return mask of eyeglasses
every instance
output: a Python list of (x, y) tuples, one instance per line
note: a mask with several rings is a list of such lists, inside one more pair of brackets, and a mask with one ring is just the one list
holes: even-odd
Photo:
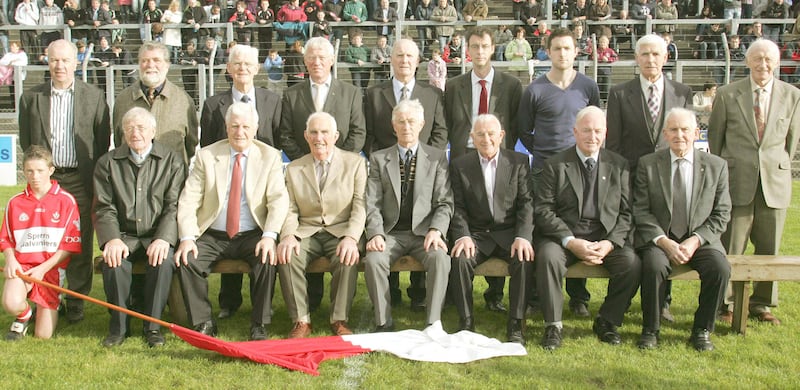
[(141, 125), (137, 125), (133, 126), (127, 126), (123, 128), (124, 134), (140, 133), (144, 133), (151, 130), (151, 128), (147, 126)]

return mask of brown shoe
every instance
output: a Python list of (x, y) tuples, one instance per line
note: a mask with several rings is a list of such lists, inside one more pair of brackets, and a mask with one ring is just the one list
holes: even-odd
[(288, 338), (304, 338), (309, 336), (312, 332), (312, 328), (310, 323), (303, 322), (298, 321), (295, 324), (293, 329), (289, 332)]
[(773, 325), (780, 325), (781, 321), (770, 312), (762, 312), (756, 315), (755, 316), (755, 317), (758, 321), (763, 322), (769, 323)]
[(333, 333), (334, 334), (338, 336), (352, 335), (354, 333), (347, 327), (347, 323), (344, 321), (336, 321), (330, 325), (331, 329)]
[(723, 310), (725, 311), (720, 311), (718, 314), (718, 320), (725, 323), (730, 324), (732, 324), (733, 320), (733, 312), (729, 310)]

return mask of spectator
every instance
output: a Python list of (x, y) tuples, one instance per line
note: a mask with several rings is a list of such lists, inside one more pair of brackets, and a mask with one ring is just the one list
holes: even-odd
[[(592, 21), (602, 21), (609, 20), (612, 16), (612, 9), (606, 0), (596, 0), (594, 4), (590, 6), (587, 18)], [(602, 35), (610, 36), (611, 34), (610, 29), (608, 25), (593, 25), (590, 30), (590, 34), (594, 34), (598, 39)]]
[[(22, 26), (37, 26), (40, 16), (39, 8), (36, 1), (28, 0), (24, 0), (17, 5), (15, 16), (15, 21)], [(36, 58), (36, 46), (38, 45), (37, 34), (36, 30), (32, 29), (30, 30), (24, 29), (20, 31), (20, 39), (23, 47), (27, 48), (28, 52)]]
[[(427, 58), (426, 49), (428, 46), (428, 39), (434, 38), (434, 30), (428, 26), (416, 26), (419, 40), (419, 47), (421, 55), (423, 59)], [(431, 20), (431, 17), (435, 9), (435, 7), (430, 0), (420, 0), (415, 11), (415, 19), (418, 21), (426, 21)]]
[[(100, 29), (98, 28), (112, 23), (112, 18), (107, 9), (103, 9), (100, 4), (100, 0), (91, 0), (91, 6), (87, 9), (85, 14), (86, 20), (86, 24), (94, 27), (90, 34), (91, 41), (95, 43), (99, 42), (100, 36), (104, 36), (111, 41), (111, 30), (105, 29)], [(107, 0), (102, 1), (107, 2)], [(178, 46), (180, 46), (179, 42)]]
[(117, 4), (119, 7), (119, 17), (121, 22), (125, 24), (129, 23), (136, 23), (137, 18), (133, 6), (133, 0), (117, 0)]
[(305, 24), (307, 18), (303, 10), (299, 5), (299, 0), (291, 0), (281, 7), (277, 14), (276, 18), (277, 22), (272, 25), (279, 34), (278, 38), (284, 40), (289, 46), (299, 39), (306, 39), (307, 35)]
[(532, 49), (536, 52), (538, 60), (545, 60), (548, 58), (542, 58), (542, 55), (546, 56), (545, 50), (547, 42), (546, 43), (547, 37), (551, 34), (551, 30), (549, 29), (546, 21), (543, 20), (538, 23), (537, 29), (534, 32), (532, 36), (528, 36), (528, 40)]
[(146, 9), (142, 11), (142, 20), (145, 25), (141, 27), (141, 32), (140, 36), (143, 41), (148, 40), (148, 36), (147, 32), (149, 29), (151, 33), (149, 36), (151, 40), (155, 40), (151, 32), (154, 28), (153, 24), (158, 24), (161, 31), (163, 31), (163, 27), (161, 25), (161, 20), (163, 16), (163, 11), (159, 8), (157, 8), (155, 0), (148, 0)]
[(698, 125), (701, 130), (708, 130), (708, 123), (713, 102), (716, 94), (717, 84), (712, 81), (706, 81), (703, 86), (703, 91), (696, 93), (693, 97), (693, 108), (697, 115)]
[(389, 0), (380, 0), (379, 6), (371, 17), (373, 21), (386, 24), (385, 25), (376, 27), (378, 36), (382, 35), (389, 37), (390, 43), (394, 41), (394, 28), (393, 24), (397, 21), (398, 16), (396, 10), (389, 6)]
[(326, 13), (323, 11), (318, 11), (314, 18), (314, 22), (312, 28), (313, 33), (312, 34), (313, 37), (323, 37), (329, 40), (332, 30), (326, 18)]
[[(619, 44), (626, 42), (633, 42), (632, 37), (634, 30), (630, 24), (622, 23), (617, 23), (612, 26), (611, 31), (611, 47), (619, 53), (620, 49)], [(627, 20), (628, 12), (625, 10), (619, 10), (619, 20)]]
[(376, 47), (372, 48), (370, 58), (371, 63), (378, 64), (379, 68), (374, 70), (375, 79), (378, 83), (390, 78), (390, 71), (391, 53), (392, 49), (388, 44), (388, 38), (385, 36), (379, 36), (377, 40)]
[[(25, 51), (22, 49), (21, 42), (15, 40), (9, 42), (10, 51), (0, 58), (0, 85), (7, 86), (12, 86), (12, 92), (13, 90), (13, 84), (14, 66), (19, 66), (23, 67), (28, 65), (28, 57)], [(22, 80), (25, 79), (25, 68), (20, 68), (22, 75)]]
[[(435, 8), (432, 13), (430, 19), (432, 21), (443, 23), (449, 23), (457, 21), (457, 13), (455, 8), (451, 5), (448, 5), (448, 0), (438, 0), (438, 7)], [(454, 26), (440, 25), (434, 28), (439, 40), (440, 47), (444, 54), (444, 50), (455, 30)]]
[(443, 51), (442, 56), (443, 60), (448, 64), (448, 77), (454, 77), (461, 74), (462, 63), (470, 62), (468, 55), (462, 54), (464, 51), (461, 35), (457, 34), (452, 37), (450, 42)]
[(489, 8), (486, 0), (469, 0), (466, 4), (462, 10), (463, 18), (465, 22), (469, 22), (486, 19), (489, 12)]
[[(696, 27), (696, 31), (695, 42), (700, 42), (710, 28), (710, 23), (698, 22)], [(713, 19), (717, 17), (712, 11), (711, 7), (709, 5), (705, 5), (702, 10), (698, 18), (702, 20)]]
[(196, 48), (201, 37), (208, 35), (208, 30), (200, 28), (201, 24), (207, 23), (207, 16), (205, 11), (202, 6), (198, 3), (198, 0), (187, 0), (187, 6), (183, 13), (183, 23), (191, 26), (183, 29), (182, 36), (184, 43), (193, 43)]
[[(771, 0), (761, 14), (761, 18), (772, 19), (782, 19), (789, 18), (789, 6), (782, 0)], [(764, 34), (766, 38), (776, 43), (780, 43), (781, 36), (784, 29), (784, 24), (767, 24), (764, 28)]]
[(667, 60), (663, 68), (665, 75), (667, 79), (672, 80), (673, 76), (672, 71), (675, 67), (675, 64), (678, 59), (678, 51), (677, 46), (673, 39), (672, 33), (668, 32), (661, 33), (661, 36), (667, 45)]
[(304, 41), (298, 40), (292, 44), (283, 57), (284, 59), (284, 67), (287, 78), (287, 89), (304, 80), (306, 75), (306, 71), (303, 58), (304, 58)]
[(576, 60), (588, 60), (592, 53), (593, 49), (591, 40), (584, 32), (584, 24), (580, 23), (573, 25), (573, 36), (575, 39), (575, 45), (578, 51), (576, 58)]
[(271, 49), (267, 57), (264, 62), (263, 66), (268, 76), (268, 82), (267, 89), (276, 92), (280, 91), (282, 88), (281, 84), (283, 77), (284, 65), (284, 61), (275, 49)]
[[(122, 44), (118, 43), (114, 43), (112, 46), (112, 51), (114, 55), (113, 60), (114, 65), (129, 65), (133, 64), (133, 62), (129, 52), (125, 49)], [(137, 72), (135, 70), (125, 69), (120, 69), (116, 71), (121, 77), (123, 81), (123, 86), (127, 87), (132, 84), (135, 80), (133, 75)]]
[[(329, 21), (340, 22), (342, 17), (345, 0), (326, 0), (323, 4), (323, 9), (326, 14), (325, 19)], [(343, 34), (343, 28), (341, 27), (331, 29), (334, 39), (341, 39)]]
[(86, 30), (76, 30), (71, 28), (84, 25), (85, 19), (84, 11), (80, 9), (78, 0), (65, 0), (63, 10), (62, 12), (65, 24), (71, 29), (71, 39), (73, 43), (79, 40), (85, 40), (86, 36)]
[(358, 66), (349, 68), (352, 78), (352, 83), (363, 90), (367, 88), (370, 78), (370, 72), (368, 68), (363, 68), (363, 66), (369, 63), (370, 50), (363, 45), (363, 32), (359, 29), (353, 29), (350, 33), (350, 45), (345, 49), (344, 56), (345, 62)]
[[(672, 0), (663, 0), (656, 6), (655, 13), (655, 18), (662, 20), (674, 20), (678, 19), (678, 11), (676, 6), (672, 2)], [(670, 32), (670, 33), (676, 30), (676, 25), (666, 24), (659, 24), (655, 26), (655, 31), (659, 33)]]
[[(8, 30), (0, 29), (0, 43), (2, 46), (2, 56), (9, 52)], [(10, 25), (6, 16), (5, 10), (0, 9), (0, 28), (2, 28)]]
[(230, 17), (228, 21), (233, 23), (236, 33), (236, 38), (237, 42), (249, 46), (252, 35), (252, 29), (248, 28), (248, 24), (255, 22), (255, 16), (248, 10), (245, 2), (241, 0), (237, 2), (236, 8), (236, 12)]
[(525, 0), (512, 0), (512, 6), (513, 18), (516, 20), (521, 20), (522, 16), (522, 12), (526, 2)]
[(763, 33), (762, 23), (757, 21), (752, 24), (747, 30), (747, 34), (744, 35), (741, 40), (741, 44), (743, 45), (744, 50), (747, 50), (753, 42), (757, 40), (762, 38), (766, 38)]
[(306, 19), (310, 21), (316, 18), (317, 12), (323, 9), (322, 3), (317, 0), (305, 0), (301, 5), (301, 7), (306, 16)]
[(445, 88), (447, 77), (447, 65), (442, 58), (441, 51), (438, 47), (433, 47), (431, 50), (431, 58), (428, 63), (427, 70), (428, 78), (431, 85), (443, 91), (445, 90)]
[[(182, 46), (181, 31), (178, 26), (165, 26), (164, 30), (163, 43), (169, 48), (171, 57), (174, 63), (177, 63), (178, 55)], [(182, 20), (182, 13), (180, 10), (181, 0), (172, 0), (167, 11), (164, 12), (161, 21), (164, 25), (175, 24), (180, 24)]]
[[(630, 10), (630, 17), (635, 20), (644, 21), (653, 19), (653, 15), (654, 13), (647, 1), (648, 0), (636, 0), (635, 4), (631, 5)], [(644, 24), (640, 24), (635, 26), (635, 31), (637, 36), (642, 36), (646, 33)]]
[(106, 69), (113, 64), (114, 54), (111, 48), (108, 38), (104, 37), (100, 37), (99, 41), (93, 52), (93, 57), (94, 61), (92, 63), (97, 69), (95, 72), (95, 83), (105, 94), (107, 85), (106, 78)]
[(493, 40), (495, 43), (495, 51), (494, 60), (499, 61), (505, 61), (505, 50), (508, 43), (514, 38), (513, 34), (506, 25), (499, 25), (498, 30), (494, 32), (493, 36)]
[(343, 19), (346, 21), (350, 21), (356, 23), (360, 23), (368, 20), (368, 12), (367, 7), (364, 3), (359, 0), (347, 0), (343, 9)]
[[(222, 21), (227, 20), (222, 18), (220, 5), (215, 4), (209, 7), (204, 7), (204, 9), (208, 8), (207, 13), (207, 22), (211, 24), (217, 23), (221, 23)], [(215, 38), (218, 42), (222, 42), (221, 38), (223, 34), (222, 29), (218, 27), (214, 27), (209, 30), (210, 36)]]
[(538, 3), (537, 0), (527, 0), (524, 5), (522, 9), (522, 13), (519, 19), (523, 22), (526, 29), (527, 35), (532, 35), (535, 30), (536, 30), (539, 19), (546, 19), (546, 16), (542, 8)]
[(181, 73), (184, 89), (188, 95), (194, 99), (195, 105), (199, 105), (198, 84), (198, 71), (197, 66), (200, 62), (202, 57), (201, 52), (198, 51), (194, 43), (188, 42), (185, 48), (179, 55), (178, 64), (186, 66), (190, 66), (190, 68), (182, 68)]
[(55, 5), (53, 0), (45, 0), (45, 6), (40, 9), (40, 15), (38, 23), (41, 26), (47, 26), (52, 27), (41, 30), (39, 35), (41, 46), (39, 47), (48, 47), (51, 42), (62, 38), (61, 32), (57, 29), (51, 28), (54, 26), (62, 27), (64, 23), (64, 16), (62, 11), (59, 7)]
[(213, 56), (213, 65), (224, 64), (224, 51), (218, 44), (215, 38), (211, 36), (208, 36), (205, 41), (205, 45), (203, 50), (200, 50), (200, 56), (201, 58), (199, 62), (206, 65), (212, 65), (212, 54)]
[(270, 24), (275, 20), (274, 12), (271, 8), (268, 0), (261, 0), (257, 9), (256, 20), (260, 27), (257, 29), (258, 33), (258, 38), (259, 60), (264, 61), (267, 54), (272, 50), (273, 28), (265, 25)]
[(698, 50), (694, 54), (694, 58), (705, 59), (716, 59), (719, 53), (718, 51), (722, 44), (722, 35), (724, 31), (719, 24), (716, 23), (711, 25), (711, 29), (707, 32), (705, 36), (701, 37), (701, 40), (698, 46)]
[(723, 2), (723, 19), (740, 19), (742, 16), (742, 0), (727, 0)]
[(525, 29), (522, 27), (517, 27), (515, 39), (509, 42), (505, 50), (504, 56), (507, 61), (516, 62), (524, 62), (524, 65), (512, 66), (508, 70), (515, 71), (524, 71), (526, 74), (528, 70), (527, 61), (533, 58), (533, 54), (531, 46), (527, 39), (525, 37)]
[(572, 20), (573, 24), (584, 24), (584, 28), (588, 14), (588, 8), (586, 4), (586, 0), (578, 0), (570, 5), (568, 16), (571, 21)]
[[(618, 54), (613, 49), (609, 47), (609, 38), (606, 36), (601, 36), (598, 39), (597, 60), (599, 64), (609, 64), (618, 61)], [(597, 71), (598, 74), (597, 81), (600, 92), (601, 101), (607, 101), (607, 97), (611, 79), (612, 68), (608, 66), (598, 66)]]

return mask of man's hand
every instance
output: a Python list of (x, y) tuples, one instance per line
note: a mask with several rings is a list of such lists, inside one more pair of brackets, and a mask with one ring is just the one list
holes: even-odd
[(699, 237), (693, 234), (688, 238), (681, 243), (679, 247), (680, 251), (686, 256), (688, 262), (692, 258), (694, 254), (701, 244)]
[(102, 255), (105, 262), (110, 268), (115, 268), (121, 265), (122, 259), (129, 257), (129, 247), (120, 239), (116, 238), (107, 242), (104, 247)]
[(462, 252), (464, 253), (464, 257), (469, 258), (474, 258), (476, 251), (476, 245), (474, 241), (471, 237), (465, 236), (465, 237), (458, 239), (455, 243), (451, 251), (451, 257), (459, 257)]
[(345, 265), (350, 266), (357, 264), (359, 260), (359, 253), (357, 244), (356, 240), (348, 236), (344, 236), (340, 241), (338, 245), (337, 244), (336, 254), (339, 258), (341, 263)]
[(448, 249), (442, 237), (441, 232), (435, 229), (430, 229), (425, 236), (423, 247), (426, 252), (440, 248), (446, 252)]
[(277, 247), (278, 264), (289, 264), (291, 260), (292, 254), (299, 255), (300, 253), (300, 245), (295, 236), (293, 235), (289, 235), (282, 239), (281, 239)]
[(381, 235), (376, 235), (366, 243), (366, 250), (369, 252), (383, 252), (386, 248), (384, 237)]
[(148, 258), (148, 262), (150, 266), (155, 267), (161, 265), (163, 261), (167, 258), (170, 246), (165, 240), (160, 239), (156, 239), (149, 245), (146, 251)]
[(510, 252), (511, 257), (513, 258), (516, 256), (519, 261), (527, 261), (529, 262), (534, 260), (534, 250), (531, 244), (528, 240), (521, 238), (516, 238), (512, 244)]
[(596, 243), (582, 239), (574, 238), (568, 242), (567, 247), (579, 260), (588, 265), (598, 265), (603, 263), (603, 253), (597, 250)]
[(194, 240), (190, 239), (188, 240), (181, 241), (174, 255), (176, 266), (180, 267), (181, 263), (184, 265), (188, 265), (188, 254), (192, 253), (194, 258), (197, 258), (198, 254), (198, 249)]
[(680, 244), (670, 239), (666, 235), (657, 241), (657, 246), (663, 250), (668, 258), (672, 264), (677, 265), (685, 264), (690, 259), (683, 252), (680, 247)]
[(255, 247), (255, 255), (261, 257), (261, 263), (265, 265), (268, 260), (270, 265), (276, 265), (277, 263), (276, 249), (275, 240), (270, 237), (262, 237)]

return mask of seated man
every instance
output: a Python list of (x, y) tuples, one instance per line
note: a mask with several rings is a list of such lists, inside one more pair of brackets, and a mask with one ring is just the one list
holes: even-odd
[(483, 114), (475, 119), (470, 135), (476, 150), (468, 153), (452, 161), (450, 175), (453, 190), (455, 210), (452, 221), (452, 236), (455, 241), (451, 253), (452, 258), (450, 280), (460, 318), (459, 330), (474, 330), (473, 311), (473, 287), (474, 267), (492, 257), (501, 257), (509, 263), (510, 282), (509, 293), (510, 306), (507, 333), (508, 341), (525, 344), (522, 331), (526, 306), (525, 293), (528, 289), (533, 273), (533, 248), (531, 244), (533, 231), (533, 205), (529, 186), (530, 176), (528, 156), (513, 151), (501, 150), (505, 133), (497, 117), (491, 114)]
[[(126, 308), (130, 297), (133, 262), (144, 261), (145, 266), (143, 314), (159, 319), (167, 302), (175, 266), (173, 256), (174, 246), (177, 241), (177, 208), (178, 198), (185, 182), (186, 168), (183, 158), (161, 143), (155, 142), (156, 120), (153, 114), (141, 107), (134, 107), (123, 116), (122, 122), (125, 144), (107, 153), (99, 159), (94, 171), (94, 186), (93, 219), (104, 261), (102, 267), (105, 294), (109, 303)], [(110, 347), (122, 344), (129, 332), (127, 314), (112, 309), (108, 335), (102, 342), (103, 346)], [(144, 322), (144, 334), (149, 347), (163, 346), (165, 341), (158, 324)]]
[(280, 151), (254, 139), (258, 126), (258, 115), (254, 106), (237, 101), (229, 107), (225, 119), (228, 137), (201, 149), (197, 155), (178, 204), (178, 231), (181, 242), (175, 253), (175, 259), (179, 261), (181, 286), (190, 320), (196, 331), (213, 336), (217, 333), (216, 323), (212, 319), (211, 306), (208, 296), (208, 283), (206, 278), (215, 262), (225, 258), (244, 259), (251, 267), (250, 273), (252, 310), (250, 332), (250, 340), (266, 340), (266, 327), (271, 321), (271, 303), (274, 287), (277, 259), (275, 248), (278, 233), (286, 218), (289, 202), (283, 175)]
[(282, 290), (289, 314), (295, 324), (289, 338), (306, 337), (311, 333), (310, 313), (305, 272), (308, 264), (315, 259), (324, 256), (330, 259), (332, 266), (330, 327), (333, 333), (340, 336), (352, 334), (347, 325), (348, 314), (354, 297), (358, 277), (359, 241), (363, 233), (366, 218), (365, 203), (366, 173), (365, 160), (357, 154), (339, 149), (335, 145), (339, 135), (334, 117), (325, 112), (315, 112), (309, 116), (304, 134), (311, 153), (291, 162), (286, 169), (286, 178), (290, 201), (289, 213), (281, 231), (281, 239), (278, 248), (278, 267)]
[(16, 317), (5, 337), (6, 341), (19, 341), (24, 337), (33, 319), (33, 311), (27, 299), (38, 306), (35, 321), (35, 337), (49, 339), (56, 328), (58, 317), (59, 295), (57, 291), (37, 284), (26, 283), (16, 274), (21, 273), (32, 278), (58, 285), (61, 272), (65, 270), (71, 254), (81, 253), (81, 237), (78, 206), (74, 198), (60, 187), (51, 177), (55, 170), (51, 153), (44, 147), (32, 144), (24, 153), (22, 164), (25, 177), (28, 185), (25, 191), (16, 195), (9, 200), (0, 230), (0, 247), (5, 257), (5, 282), (2, 293), (2, 303), (4, 311)]
[(422, 263), (427, 273), (426, 286), (426, 323), (430, 324), (439, 321), (447, 287), (450, 261), (444, 239), (453, 213), (453, 198), (449, 183), (447, 158), (444, 151), (419, 142), (419, 134), (424, 125), (424, 109), (420, 101), (406, 99), (399, 102), (392, 111), (392, 125), (398, 140), (397, 144), (371, 154), (367, 190), (367, 221), (366, 232), (368, 239), (365, 259), (365, 278), (370, 298), (374, 306), (375, 314), (376, 332), (394, 330), (391, 314), (388, 277), (391, 264), (404, 255), (411, 255)]
[(578, 112), (573, 133), (576, 140), (576, 148), (568, 148), (547, 160), (535, 192), (535, 247), (536, 281), (546, 325), (542, 345), (546, 350), (554, 350), (561, 345), (563, 295), (562, 282), (568, 266), (580, 262), (592, 266), (603, 266), (611, 274), (606, 298), (594, 322), (593, 330), (601, 341), (616, 346), (621, 340), (617, 330), (639, 286), (640, 274), (640, 263), (631, 247), (625, 244), (631, 227), (628, 161), (611, 151), (601, 149), (607, 132), (604, 112), (595, 106), (588, 106)]
[(643, 157), (639, 160), (634, 187), (633, 215), (636, 222), (635, 243), (642, 262), (641, 297), (643, 316), (643, 331), (637, 346), (643, 349), (656, 348), (660, 326), (660, 298), (664, 292), (665, 281), (671, 272), (672, 265), (687, 264), (699, 273), (701, 281), (698, 309), (695, 313), (690, 342), (697, 351), (713, 351), (710, 334), (714, 330), (716, 310), (723, 301), (731, 270), (720, 240), (730, 218), (731, 207), (727, 163), (719, 157), (694, 149), (694, 142), (700, 134), (694, 111), (675, 107), (666, 114), (663, 134), (670, 150), (661, 150)]

